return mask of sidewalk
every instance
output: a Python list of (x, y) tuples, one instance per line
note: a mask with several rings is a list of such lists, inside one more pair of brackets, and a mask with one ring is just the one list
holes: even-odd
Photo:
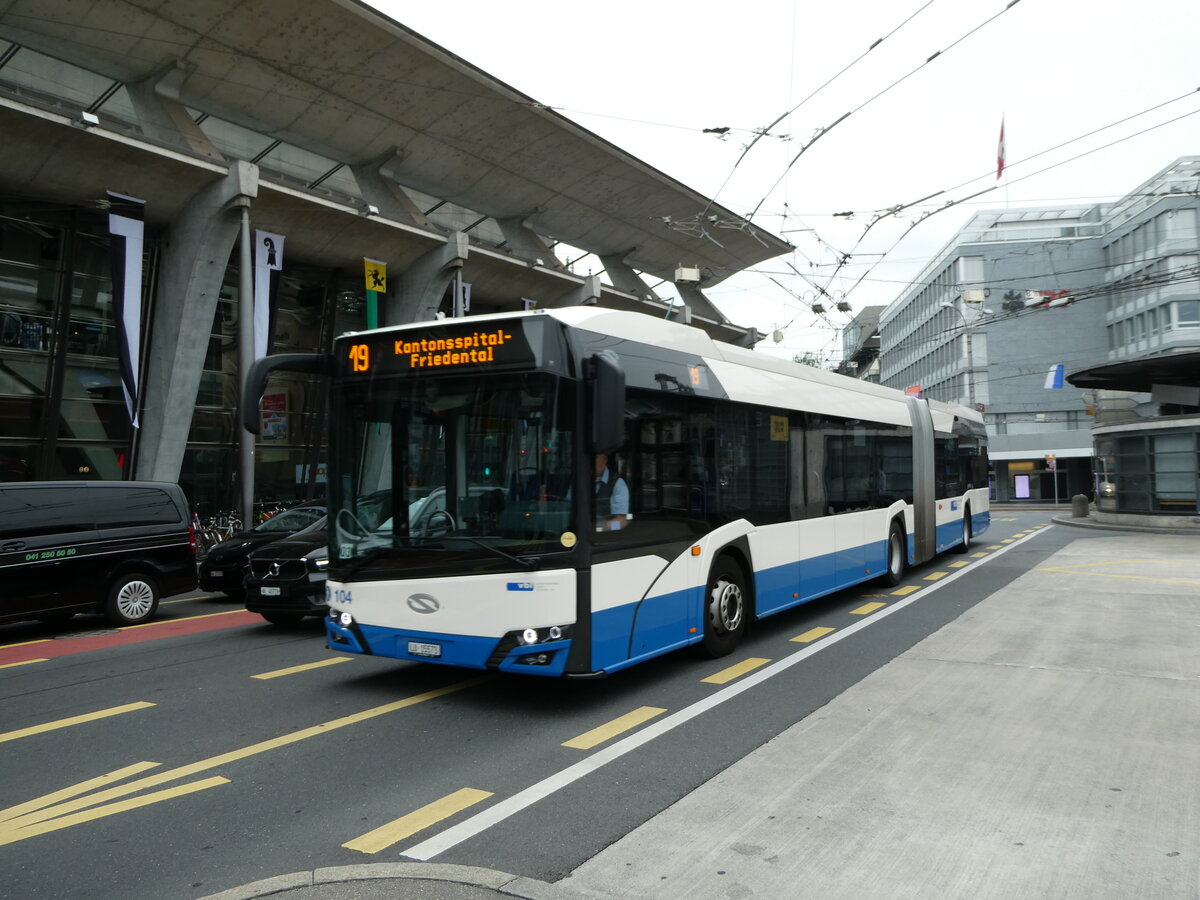
[(575, 898), (964, 898), (1196, 898), (1200, 881), (1200, 778), (1195, 761), (1200, 729), (1200, 540), (1187, 536), (1122, 533), (1077, 540), (588, 861), (555, 885), (482, 869), (417, 864), (364, 866), (299, 873), (219, 894), (210, 900), (273, 896), (291, 900), (383, 900), (389, 898), (469, 899), (510, 896), (548, 900)]

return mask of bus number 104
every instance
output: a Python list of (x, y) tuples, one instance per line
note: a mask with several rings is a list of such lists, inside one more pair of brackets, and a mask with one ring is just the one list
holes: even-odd
[(349, 357), (353, 372), (364, 372), (369, 370), (369, 347), (365, 344), (354, 344), (350, 346)]

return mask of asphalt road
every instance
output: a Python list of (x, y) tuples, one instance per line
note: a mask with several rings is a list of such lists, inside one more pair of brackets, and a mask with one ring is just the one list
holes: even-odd
[[(287, 629), (256, 622), (223, 597), (172, 598), (159, 618), (178, 630), (149, 626), (139, 642), (99, 648), (108, 631), (99, 620), (78, 616), (69, 632), (32, 625), (0, 626), (0, 895), (45, 898), (196, 898), (265, 877), (314, 867), (422, 859), (487, 867), (554, 882), (604, 848), (1044, 559), (1072, 537), (1049, 524), (1049, 512), (999, 512), (968, 555), (950, 554), (909, 572), (901, 588), (871, 583), (763, 621), (734, 655), (714, 662), (681, 652), (600, 681), (562, 681), (489, 674), (393, 661), (342, 657), (324, 649), (319, 622)], [(88, 649), (6, 667), (5, 660), (69, 642)], [(204, 622), (231, 626), (184, 634)]]

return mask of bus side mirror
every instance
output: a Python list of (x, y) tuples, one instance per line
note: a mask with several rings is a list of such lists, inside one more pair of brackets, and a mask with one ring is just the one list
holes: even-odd
[(625, 378), (616, 355), (610, 352), (601, 352), (590, 357), (591, 441), (594, 453), (609, 453), (624, 444)]
[(308, 353), (306, 354), (279, 354), (266, 356), (255, 361), (246, 376), (243, 386), (241, 410), (243, 428), (253, 434), (261, 434), (262, 420), (260, 408), (267, 381), (271, 373), (278, 370), (302, 372), (322, 375), (327, 374), (332, 370), (332, 357), (327, 353)]

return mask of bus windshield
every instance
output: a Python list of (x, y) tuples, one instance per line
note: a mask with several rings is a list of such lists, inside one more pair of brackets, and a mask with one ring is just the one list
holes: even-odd
[(564, 533), (570, 532), (573, 382), (545, 373), (498, 373), (487, 376), (385, 376), (341, 383), (333, 388), (335, 458), (342, 470), (330, 473), (331, 559), (337, 564), (358, 562), (426, 569), (440, 557), (447, 563), (489, 557), (504, 561), (509, 570), (525, 556), (565, 549)]

